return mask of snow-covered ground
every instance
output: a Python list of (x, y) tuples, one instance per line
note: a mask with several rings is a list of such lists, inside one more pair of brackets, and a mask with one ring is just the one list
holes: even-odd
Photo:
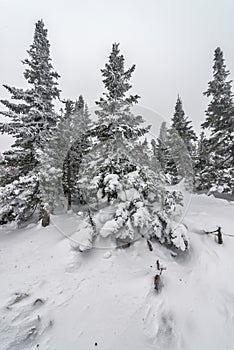
[[(224, 236), (224, 245), (218, 245), (213, 236), (204, 234), (203, 230), (215, 230), (219, 224), (225, 233), (234, 235), (233, 226), (234, 203), (201, 195), (194, 195), (184, 220), (189, 229), (190, 251), (184, 255), (173, 256), (170, 250), (153, 242), (153, 252), (149, 251), (146, 240), (141, 239), (128, 249), (94, 249), (80, 253), (74, 249), (74, 242), (63, 236), (58, 227), (69, 235), (76, 230), (80, 218), (74, 214), (54, 216), (52, 225), (46, 228), (36, 225), (31, 225), (24, 229), (16, 230), (8, 228), (0, 228), (0, 350), (20, 350), (37, 349), (48, 350), (89, 350), (93, 349), (112, 350), (182, 349), (187, 350), (234, 350), (234, 237)], [(154, 280), (157, 259), (167, 268), (162, 275), (163, 288), (158, 294), (154, 289)]]

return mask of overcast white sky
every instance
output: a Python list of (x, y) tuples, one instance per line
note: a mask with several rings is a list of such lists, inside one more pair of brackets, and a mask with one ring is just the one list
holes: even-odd
[[(26, 87), (22, 73), (24, 68), (20, 61), (26, 57), (26, 51), (32, 42), (34, 24), (38, 19), (43, 18), (49, 31), (49, 37), (54, 68), (61, 74), (60, 85), (62, 92), (62, 97), (75, 99), (82, 93), (91, 108), (103, 92), (102, 79), (100, 70), (106, 62), (113, 42), (120, 42), (120, 48), (126, 59), (126, 66), (136, 63), (136, 69), (132, 81), (133, 87), (132, 92), (141, 95), (140, 104), (158, 112), (166, 118), (171, 118), (178, 93), (181, 95), (186, 113), (193, 122), (195, 129), (199, 132), (199, 125), (204, 119), (204, 111), (208, 102), (202, 94), (212, 76), (213, 54), (215, 48), (219, 46), (223, 49), (227, 67), (231, 72), (231, 77), (234, 77), (234, 45), (233, 41), (234, 25), (234, 0), (228, 0), (56, 0), (0, 0), (0, 45), (1, 49), (0, 60), (0, 83), (20, 87)], [(5, 138), (0, 135), (0, 150), (5, 148), (7, 143)], [(4, 88), (0, 87), (0, 99), (8, 96)]]

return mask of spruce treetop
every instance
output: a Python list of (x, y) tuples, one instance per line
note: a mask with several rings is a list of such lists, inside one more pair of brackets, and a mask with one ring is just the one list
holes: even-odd
[(172, 119), (172, 128), (173, 128), (177, 131), (179, 135), (183, 140), (185, 144), (189, 151), (193, 150), (192, 149), (192, 141), (196, 141), (197, 137), (195, 133), (192, 128), (191, 123), (185, 115), (183, 108), (182, 100), (181, 99), (179, 95), (178, 95), (175, 107), (175, 111), (173, 116)]
[(41, 98), (43, 103), (43, 107), (46, 108), (46, 111), (50, 111), (53, 106), (52, 101), (53, 98), (59, 98), (60, 91), (57, 87), (57, 79), (60, 77), (58, 73), (54, 71), (51, 63), (50, 52), (50, 46), (49, 42), (47, 38), (47, 34), (48, 30), (44, 26), (43, 20), (39, 20), (35, 26), (34, 38), (29, 50), (27, 50), (29, 57), (21, 62), (29, 67), (24, 71), (24, 76), (28, 82), (34, 86)]
[(109, 57), (108, 63), (105, 64), (105, 68), (100, 70), (104, 78), (103, 81), (107, 91), (103, 93), (103, 96), (95, 103), (98, 105), (99, 109), (95, 111), (98, 118), (95, 129), (91, 131), (99, 140), (106, 141), (114, 138), (119, 140), (123, 138), (133, 141), (144, 135), (149, 129), (149, 127), (139, 127), (144, 122), (142, 117), (134, 115), (131, 110), (132, 105), (138, 101), (139, 97), (138, 95), (127, 95), (127, 92), (132, 88), (129, 82), (136, 65), (130, 66), (132, 67), (125, 71), (124, 62), (124, 58), (121, 53), (120, 55), (119, 44), (113, 44), (111, 53)]
[(53, 70), (50, 55), (50, 45), (47, 36), (47, 29), (44, 28), (44, 24), (42, 20), (40, 20), (36, 23), (35, 28), (33, 42), (30, 46), (30, 48), (27, 52), (29, 57), (21, 62), (27, 66), (23, 75), (31, 87), (25, 90), (8, 86), (9, 85), (3, 85), (9, 92), (12, 96), (12, 100), (20, 100), (24, 103), (15, 103), (4, 100), (0, 100), (11, 112), (0, 112), (8, 117), (16, 119), (21, 118), (20, 114), (24, 115), (25, 123), (28, 115), (29, 121), (34, 119), (38, 121), (40, 118), (43, 125), (42, 119), (45, 119), (45, 114), (47, 114), (46, 120), (50, 123), (55, 125), (55, 117), (51, 115), (54, 113), (53, 109), (54, 107), (52, 99), (59, 98), (60, 91), (57, 86), (58, 84), (57, 79), (61, 76)]
[(109, 59), (108, 63), (105, 64), (105, 68), (101, 70), (103, 77), (104, 77), (103, 82), (107, 91), (103, 95), (106, 97), (99, 98), (101, 99), (95, 103), (103, 108), (106, 102), (107, 103), (113, 102), (112, 109), (113, 115), (119, 102), (127, 104), (137, 103), (139, 96), (137, 95), (133, 96), (133, 95), (126, 96), (126, 94), (131, 88), (129, 81), (135, 69), (135, 65), (132, 65), (129, 69), (125, 70), (124, 63), (124, 58), (119, 49), (119, 44), (113, 43), (112, 50)]
[(75, 111), (77, 111), (84, 110), (85, 104), (84, 99), (82, 95), (80, 95), (78, 99), (75, 103)]
[(213, 80), (208, 83), (208, 89), (203, 94), (208, 97), (213, 97), (207, 108), (206, 113), (206, 120), (202, 125), (203, 128), (210, 128), (212, 132), (218, 132), (227, 117), (229, 118), (230, 114), (233, 114), (233, 100), (232, 85), (232, 80), (226, 81), (230, 73), (226, 68), (223, 53), (219, 47), (214, 52), (213, 79)]

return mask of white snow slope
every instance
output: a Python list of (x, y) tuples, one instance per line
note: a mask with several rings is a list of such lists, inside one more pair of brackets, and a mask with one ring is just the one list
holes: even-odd
[[(71, 241), (63, 236), (53, 224), (46, 228), (34, 224), (20, 230), (0, 228), (0, 350), (20, 350), (37, 349), (48, 350), (89, 350), (93, 349), (112, 350), (159, 350), (164, 349), (183, 350), (234, 350), (234, 237), (224, 236), (224, 245), (218, 245), (213, 236), (204, 234), (202, 230), (215, 230), (219, 224), (225, 233), (233, 234), (233, 203), (203, 195), (194, 195), (184, 221), (189, 228), (190, 250), (185, 256), (172, 257), (171, 251), (153, 242), (153, 252), (148, 251), (147, 243), (143, 239), (127, 249), (104, 250), (94, 249), (81, 253), (75, 250)], [(73, 214), (54, 217), (54, 221), (69, 234), (75, 231), (79, 218)], [(163, 288), (158, 294), (154, 289), (153, 279), (156, 272), (156, 263), (157, 258), (168, 269), (162, 274)]]

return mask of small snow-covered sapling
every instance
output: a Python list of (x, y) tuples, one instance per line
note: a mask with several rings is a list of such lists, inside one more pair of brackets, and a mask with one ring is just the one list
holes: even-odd
[(160, 282), (160, 275), (158, 274), (157, 273), (154, 277), (154, 289), (158, 291), (159, 291), (161, 283)]
[(154, 289), (158, 291), (160, 290), (162, 285), (161, 282), (161, 276), (163, 271), (166, 270), (166, 267), (163, 267), (160, 263), (158, 259), (156, 262), (157, 271), (160, 273), (156, 273), (156, 275), (154, 277)]
[(160, 264), (159, 260), (156, 261), (157, 270), (160, 271), (160, 275), (162, 275), (162, 271), (166, 270), (166, 267), (165, 267)]
[(147, 244), (150, 251), (153, 251), (153, 247), (152, 244), (148, 238), (147, 240)]

